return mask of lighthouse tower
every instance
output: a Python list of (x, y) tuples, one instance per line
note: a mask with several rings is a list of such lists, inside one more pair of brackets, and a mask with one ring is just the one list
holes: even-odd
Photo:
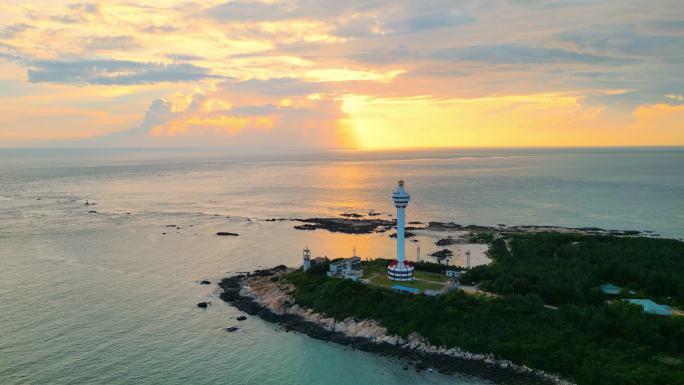
[(413, 273), (414, 269), (410, 262), (405, 260), (404, 246), (405, 214), (405, 208), (410, 200), (410, 196), (404, 188), (404, 181), (400, 180), (397, 187), (392, 196), (393, 201), (397, 210), (397, 255), (396, 260), (392, 261), (388, 266), (388, 279), (395, 281), (409, 281), (413, 280)]
[(308, 246), (304, 248), (303, 253), (303, 271), (306, 272), (310, 269), (311, 265), (311, 254), (310, 250)]

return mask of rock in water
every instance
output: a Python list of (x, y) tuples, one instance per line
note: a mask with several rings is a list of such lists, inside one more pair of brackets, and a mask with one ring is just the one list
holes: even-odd
[(453, 238), (450, 235), (449, 237), (438, 240), (435, 244), (438, 246), (446, 246), (454, 244), (458, 242)]
[(234, 332), (238, 330), (239, 330), (239, 328), (231, 326), (231, 327), (224, 328), (224, 331), (229, 332)]
[[(416, 234), (409, 231), (405, 231), (405, 238), (410, 238), (416, 236)], [(395, 238), (397, 237), (397, 233), (393, 233), (388, 236), (391, 238)]]
[(236, 319), (239, 321), (243, 321), (247, 319), (247, 317), (242, 315), (243, 316), (238, 316)]
[(443, 259), (449, 257), (450, 257), (454, 254), (453, 253), (451, 250), (445, 249), (441, 249), (443, 250), (440, 250), (431, 254), (431, 256), (435, 257), (439, 259)]
[(202, 280), (200, 283), (200, 284), (205, 285), (209, 285), (211, 282), (207, 280)]
[(207, 308), (209, 304), (206, 302), (199, 302), (197, 305), (197, 307), (202, 308)]
[(239, 234), (230, 232), (217, 232), (216, 235), (219, 236), (239, 236)]
[(360, 218), (364, 215), (362, 215), (355, 213), (342, 213), (338, 215), (349, 218)]

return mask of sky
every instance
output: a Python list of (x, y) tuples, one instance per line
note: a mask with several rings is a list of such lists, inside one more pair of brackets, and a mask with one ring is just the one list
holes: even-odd
[(81, 2), (4, 0), (0, 5), (0, 147), (186, 147), (382, 149), (430, 147), (684, 146), (684, 3), (680, 0), (522, 0), (438, 1), (381, 0), (187, 1), (158, 0)]

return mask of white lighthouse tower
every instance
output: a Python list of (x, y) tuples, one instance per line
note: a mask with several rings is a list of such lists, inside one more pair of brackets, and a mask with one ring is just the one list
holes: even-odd
[(410, 200), (410, 196), (404, 188), (404, 181), (400, 180), (396, 189), (391, 196), (397, 210), (397, 253), (396, 260), (392, 261), (388, 266), (388, 279), (395, 281), (409, 281), (413, 280), (413, 273), (414, 269), (410, 262), (405, 261), (404, 245), (405, 215), (405, 208)]
[(311, 254), (310, 250), (308, 246), (304, 248), (303, 253), (303, 271), (306, 272), (310, 269), (311, 265)]

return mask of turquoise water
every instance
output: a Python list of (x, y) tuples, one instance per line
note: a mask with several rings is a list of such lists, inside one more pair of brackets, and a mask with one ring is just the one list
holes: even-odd
[[(247, 156), (185, 150), (169, 151), (117, 150), (0, 150), (0, 382), (10, 384), (100, 384), (104, 383), (187, 384), (483, 384), (477, 380), (402, 370), (402, 363), (280, 330), (275, 326), (253, 318), (241, 323), (233, 319), (240, 313), (220, 301), (214, 285), (198, 285), (200, 279), (216, 280), (233, 272), (278, 264), (299, 265), (302, 246), (311, 245), (315, 255), (346, 256), (354, 245), (363, 256), (389, 256), (394, 248), (386, 234), (352, 235), (294, 231), (290, 222), (264, 222), (270, 217), (302, 217), (374, 210), (388, 215), (392, 210), (389, 194), (397, 179), (404, 178), (412, 198), (407, 212), (408, 220), (451, 220), (461, 223), (492, 224), (539, 224), (649, 230), (670, 237), (684, 237), (684, 152), (680, 149), (610, 150), (486, 150), (392, 153), (332, 153)], [(215, 231), (237, 231), (241, 237), (215, 237)], [(213, 302), (206, 311), (195, 308), (195, 303), (206, 300)], [(240, 325), (241, 331), (227, 334), (222, 328)], [(97, 205), (84, 207), (85, 199)]]

